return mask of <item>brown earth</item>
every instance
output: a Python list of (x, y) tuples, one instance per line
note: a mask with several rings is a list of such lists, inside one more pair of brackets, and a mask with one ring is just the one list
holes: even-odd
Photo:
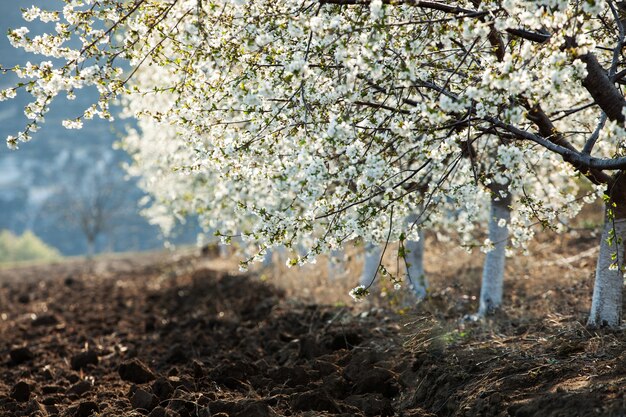
[(448, 246), (430, 242), (431, 259), (448, 259), (445, 264), (426, 263), (433, 287), (428, 300), (411, 309), (391, 307), (401, 297), (389, 293), (382, 304), (375, 300), (366, 305), (341, 304), (327, 305), (298, 300), (288, 286), (277, 287), (260, 281), (257, 275), (237, 275), (206, 267), (206, 259), (188, 254), (181, 256), (154, 254), (98, 261), (0, 270), (0, 416), (196, 416), (200, 417), (329, 416), (626, 416), (626, 334), (622, 331), (589, 331), (583, 326), (591, 292), (594, 237), (539, 241), (534, 250), (542, 254), (548, 246), (552, 257), (516, 258), (509, 261), (505, 310), (485, 323), (462, 319), (476, 310), (480, 259), (454, 252)]

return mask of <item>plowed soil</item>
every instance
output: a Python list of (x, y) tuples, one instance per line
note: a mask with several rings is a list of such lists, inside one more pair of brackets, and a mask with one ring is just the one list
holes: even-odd
[(475, 288), (451, 277), (433, 289), (428, 300), (413, 308), (395, 312), (383, 306), (324, 305), (301, 301), (252, 275), (231, 275), (204, 267), (196, 256), (154, 256), (137, 260), (112, 261), (109, 269), (99, 270), (91, 264), (6, 270), (0, 273), (0, 416), (86, 416), (217, 417), (312, 416), (624, 416), (626, 411), (626, 335), (622, 332), (591, 332), (582, 325), (592, 280), (587, 272), (577, 274), (581, 278), (564, 284), (557, 280), (550, 291), (529, 291), (534, 287), (522, 278), (507, 287), (507, 309), (487, 322), (475, 322), (462, 318), (476, 309)]

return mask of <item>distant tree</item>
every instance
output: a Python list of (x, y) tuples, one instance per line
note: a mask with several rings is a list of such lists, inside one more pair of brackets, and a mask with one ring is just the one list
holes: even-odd
[(114, 168), (112, 159), (96, 161), (88, 158), (75, 168), (75, 172), (68, 172), (64, 182), (58, 186), (56, 192), (46, 201), (45, 210), (49, 216), (54, 217), (66, 227), (79, 230), (84, 237), (86, 246), (86, 255), (93, 256), (96, 252), (96, 244), (99, 237), (106, 234), (111, 234), (118, 225), (120, 220), (126, 213), (125, 205), (129, 188), (129, 184), (125, 182), (119, 169)]

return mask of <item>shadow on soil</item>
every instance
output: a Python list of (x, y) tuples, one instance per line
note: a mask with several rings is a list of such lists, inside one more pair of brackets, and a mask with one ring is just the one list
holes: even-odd
[[(462, 296), (469, 290), (459, 283), (432, 295), (415, 309), (402, 316), (376, 307), (360, 313), (346, 307), (303, 304), (253, 277), (225, 275), (214, 271), (194, 268), (192, 258), (175, 263), (139, 269), (104, 278), (91, 274), (56, 274), (38, 282), (11, 281), (0, 286), (0, 376), (0, 416), (135, 416), (168, 417), (361, 416), (624, 416), (626, 380), (626, 336), (621, 332), (588, 332), (580, 323), (581, 315), (525, 316), (523, 306), (532, 296), (508, 300), (513, 308), (484, 323), (464, 322), (459, 318), (475, 309), (475, 299)], [(561, 295), (571, 303), (589, 288), (583, 284)]]

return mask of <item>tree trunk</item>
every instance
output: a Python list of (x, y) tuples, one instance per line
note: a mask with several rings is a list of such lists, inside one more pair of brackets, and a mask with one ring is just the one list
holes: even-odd
[(607, 198), (605, 216), (605, 221), (597, 264), (591, 310), (587, 326), (594, 327), (618, 327), (621, 323), (623, 282), (625, 263), (624, 239), (626, 239), (626, 175), (625, 171), (619, 171), (613, 178), (606, 191)]
[(377, 274), (380, 261), (382, 255), (382, 251), (379, 245), (369, 243), (365, 245), (364, 264), (362, 273), (358, 284), (368, 287), (373, 283)]
[(230, 244), (228, 244), (218, 243), (218, 253), (220, 258), (225, 259), (229, 258), (231, 254), (231, 250), (232, 248)]
[(87, 240), (87, 258), (90, 259), (94, 257), (95, 251), (95, 239), (93, 239), (88, 237)]
[(343, 250), (339, 249), (336, 249), (331, 251), (328, 257), (327, 272), (329, 280), (334, 280), (341, 276), (345, 271), (345, 266), (343, 261), (345, 256)]
[(268, 268), (272, 266), (273, 264), (273, 251), (271, 248), (267, 248), (265, 254), (263, 258), (262, 264), (263, 268)]
[(423, 299), (426, 295), (427, 288), (428, 286), (425, 274), (423, 262), (424, 254), (424, 238), (422, 230), (418, 231), (419, 241), (406, 241), (405, 246), (406, 252), (405, 257), (405, 261), (407, 264), (407, 280), (413, 292), (418, 299)]
[(597, 263), (591, 311), (588, 321), (588, 327), (615, 327), (621, 324), (624, 259), (624, 245), (623, 240), (626, 236), (626, 219), (618, 219), (612, 220), (606, 217), (600, 245), (600, 249)]
[[(486, 254), (484, 262), (478, 316), (484, 316), (490, 314), (501, 305), (502, 301), (504, 270), (505, 264), (505, 251), (508, 241), (508, 225), (510, 218), (511, 211), (510, 207), (511, 201), (511, 195), (509, 194), (505, 197), (500, 197), (500, 191), (507, 189), (504, 187), (493, 190), (494, 195), (491, 201), (490, 209), (489, 230), (489, 238), (495, 247)], [(507, 224), (503, 227), (498, 226), (501, 220), (505, 220)]]

